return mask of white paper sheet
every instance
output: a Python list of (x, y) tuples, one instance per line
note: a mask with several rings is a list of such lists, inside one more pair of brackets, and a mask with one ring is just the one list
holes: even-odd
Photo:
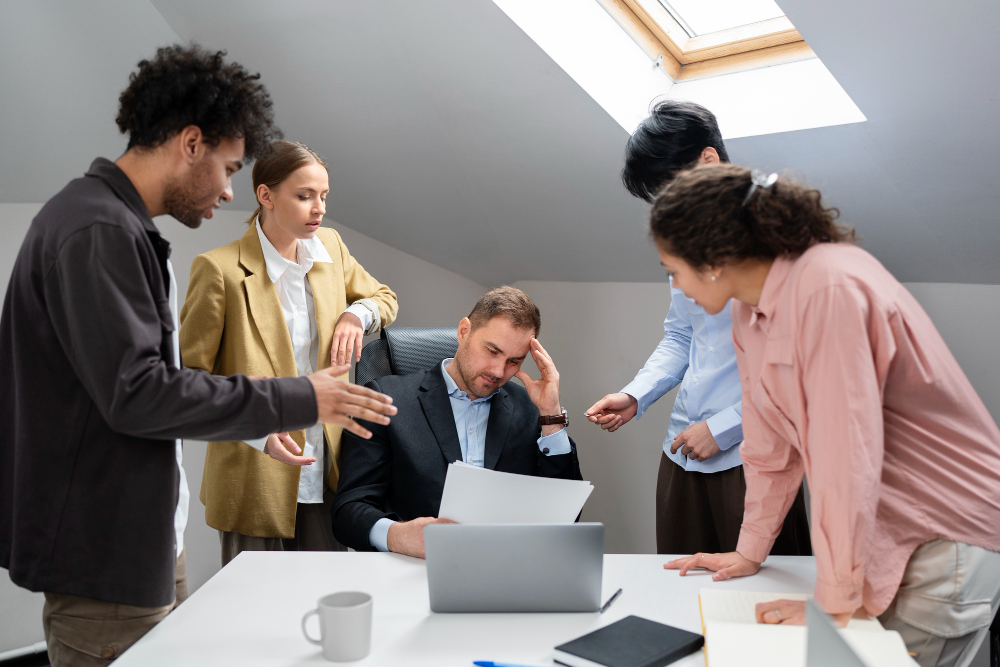
[(504, 473), (458, 462), (449, 465), (439, 513), (439, 517), (462, 523), (573, 523), (594, 488), (589, 482)]
[[(806, 667), (806, 626), (758, 625), (717, 621), (709, 624), (706, 636), (707, 667)], [(844, 629), (839, 631), (850, 646), (865, 663), (873, 667), (916, 667), (916, 663), (909, 656), (901, 636), (895, 632)]]

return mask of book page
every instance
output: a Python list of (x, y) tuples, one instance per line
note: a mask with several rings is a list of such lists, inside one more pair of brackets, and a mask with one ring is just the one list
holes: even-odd
[[(708, 667), (806, 667), (806, 626), (768, 625), (755, 625), (717, 621), (709, 624), (706, 636), (706, 661)], [(917, 667), (909, 655), (900, 635), (890, 631), (876, 632), (846, 629), (838, 631), (865, 664), (871, 667)]]

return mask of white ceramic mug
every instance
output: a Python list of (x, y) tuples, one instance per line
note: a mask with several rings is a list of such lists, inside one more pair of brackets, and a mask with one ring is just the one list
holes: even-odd
[[(367, 656), (370, 651), (373, 603), (371, 595), (361, 592), (338, 592), (319, 599), (317, 608), (306, 613), (302, 620), (302, 630), (307, 640), (314, 644), (321, 646), (323, 655), (327, 660), (341, 662), (358, 660)], [(312, 639), (306, 628), (306, 622), (313, 615), (318, 615), (320, 628), (320, 640)]]

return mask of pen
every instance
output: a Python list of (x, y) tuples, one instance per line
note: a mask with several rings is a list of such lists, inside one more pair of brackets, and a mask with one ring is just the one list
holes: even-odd
[(600, 608), (599, 613), (603, 614), (621, 594), (624, 589), (620, 588), (608, 599), (608, 601)]
[(473, 661), (473, 664), (479, 667), (531, 667), (526, 665), (520, 665), (509, 663), (504, 663), (489, 661)]

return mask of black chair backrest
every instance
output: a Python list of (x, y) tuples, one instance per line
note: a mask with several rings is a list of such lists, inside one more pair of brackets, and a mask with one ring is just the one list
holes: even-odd
[(380, 339), (371, 342), (363, 347), (360, 361), (356, 364), (355, 377), (356, 384), (363, 385), (376, 378), (386, 375), (403, 375), (427, 369), (447, 358), (453, 357), (458, 348), (456, 327), (392, 327), (387, 329), (382, 329)]

